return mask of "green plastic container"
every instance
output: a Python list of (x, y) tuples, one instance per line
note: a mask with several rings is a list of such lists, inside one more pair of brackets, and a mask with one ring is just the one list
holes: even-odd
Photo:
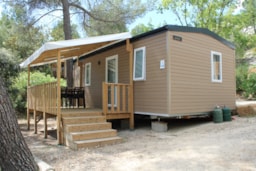
[(223, 122), (223, 113), (222, 109), (218, 108), (215, 108), (213, 112), (213, 119), (214, 123), (219, 123)]
[(231, 121), (231, 110), (227, 107), (225, 107), (222, 109), (223, 113), (223, 121)]

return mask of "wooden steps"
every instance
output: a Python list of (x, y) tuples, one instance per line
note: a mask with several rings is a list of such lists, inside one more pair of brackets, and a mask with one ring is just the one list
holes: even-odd
[(70, 137), (73, 141), (84, 140), (94, 139), (105, 138), (116, 136), (117, 134), (116, 130), (110, 129), (108, 130), (100, 130), (90, 131), (78, 132), (74, 132), (70, 133)]
[(94, 147), (103, 146), (111, 144), (115, 144), (123, 141), (122, 140), (120, 137), (111, 137), (109, 138), (104, 138), (91, 140), (77, 141), (73, 142), (75, 143), (77, 148), (80, 149), (78, 148), (83, 148), (87, 147), (85, 148)]
[(64, 131), (73, 132), (86, 131), (99, 130), (106, 129), (110, 129), (112, 128), (112, 124), (108, 122), (104, 122), (100, 123), (93, 123), (77, 124), (67, 124), (65, 128), (67, 129)]
[(103, 117), (101, 112), (95, 112), (95, 111), (91, 113), (86, 112), (86, 113), (79, 112), (71, 113), (66, 113), (62, 114), (62, 118), (64, 129), (64, 134), (65, 144), (71, 148), (75, 150), (82, 148), (96, 147), (101, 146), (118, 143), (122, 141), (122, 139), (121, 138), (117, 136), (117, 131), (113, 129), (111, 123), (107, 122), (106, 123), (106, 118), (104, 116)]
[(62, 118), (63, 124), (74, 124), (89, 123), (93, 123), (106, 122), (106, 120), (104, 116), (86, 116), (82, 117), (81, 116), (77, 117), (64, 117)]

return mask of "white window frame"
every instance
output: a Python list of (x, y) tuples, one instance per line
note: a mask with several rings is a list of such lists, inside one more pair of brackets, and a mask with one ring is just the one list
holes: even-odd
[[(211, 80), (212, 82), (216, 82), (221, 83), (223, 79), (222, 66), (222, 54), (220, 52), (212, 51), (211, 52)], [(218, 55), (220, 58), (220, 66), (219, 64), (220, 77), (219, 79), (215, 79), (214, 75), (215, 71), (214, 73), (215, 70), (214, 65), (214, 55)]]
[[(118, 83), (118, 55), (114, 55), (106, 58), (105, 73), (105, 80), (107, 84), (108, 82), (108, 61), (114, 59), (115, 59), (116, 71), (115, 69), (116, 74), (115, 77), (116, 75), (115, 79), (115, 83)], [(114, 95), (115, 93), (114, 100), (114, 105), (116, 108), (117, 104), (117, 90), (115, 87), (114, 92), (115, 90)], [(109, 102), (108, 104), (109, 108), (111, 105)]]
[[(86, 63), (85, 66), (85, 86), (90, 86), (91, 84), (91, 63)], [(89, 74), (89, 78), (87, 78), (87, 72), (89, 72), (88, 76)], [(88, 82), (87, 84), (87, 79), (89, 79)]]
[[(136, 81), (146, 80), (146, 49), (145, 47), (142, 47), (134, 49), (134, 58), (133, 73), (133, 80)], [(137, 59), (136, 53), (137, 51), (141, 51), (141, 49), (143, 53), (142, 60), (142, 76), (140, 77), (136, 77), (135, 72), (136, 74), (135, 70), (136, 72), (136, 65), (135, 67), (136, 63), (136, 57)]]
[(107, 74), (108, 70), (108, 61), (114, 59), (116, 60), (116, 68), (117, 66), (116, 71), (116, 78), (115, 79), (117, 84), (118, 82), (118, 55), (114, 55), (106, 58), (105, 74), (105, 80), (108, 84), (108, 74), (107, 76), (108, 72)]

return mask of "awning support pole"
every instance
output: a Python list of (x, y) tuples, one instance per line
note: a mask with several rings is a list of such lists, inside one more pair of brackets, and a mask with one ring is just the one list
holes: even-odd
[[(30, 112), (28, 100), (29, 96), (28, 98), (28, 92), (27, 94), (27, 129), (30, 130)], [(28, 74), (27, 87), (31, 86), (30, 85), (30, 65), (28, 65)]]
[(129, 123), (130, 125), (130, 129), (133, 130), (134, 128), (134, 96), (133, 92), (134, 94), (133, 86), (134, 88), (133, 83), (133, 46), (130, 42), (130, 39), (127, 39), (126, 42), (126, 49), (129, 53), (129, 72), (130, 70), (129, 75), (130, 85), (129, 102), (130, 119)]
[(61, 131), (62, 133), (61, 128), (61, 89), (60, 85), (61, 71), (61, 57), (60, 50), (58, 50), (57, 55), (57, 134), (58, 144), (63, 144), (62, 136)]

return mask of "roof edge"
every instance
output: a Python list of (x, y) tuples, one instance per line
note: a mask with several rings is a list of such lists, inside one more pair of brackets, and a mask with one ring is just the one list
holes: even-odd
[(144, 37), (158, 33), (165, 31), (171, 31), (184, 32), (195, 33), (199, 33), (207, 35), (219, 41), (225, 45), (232, 49), (235, 49), (235, 45), (227, 40), (223, 38), (217, 34), (213, 32), (206, 28), (192, 27), (187, 26), (171, 25), (166, 25), (159, 28), (152, 30), (148, 32), (137, 35), (131, 38), (131, 42), (135, 41)]
[[(44, 44), (38, 49), (30, 56), (25, 60), (21, 63), (20, 62), (20, 67), (23, 68), (24, 68), (30, 65), (32, 66), (33, 64), (34, 66), (41, 65), (36, 63), (34, 64), (32, 63), (37, 59), (45, 52), (52, 50), (56, 50), (65, 49), (70, 47), (74, 47), (88, 45), (105, 42), (114, 41), (126, 40), (127, 38), (131, 38), (131, 34), (128, 32), (122, 32), (124, 33), (109, 34), (105, 35), (97, 36), (90, 37), (77, 39), (65, 40), (51, 42), (47, 42)], [(43, 64), (47, 64), (45, 63), (40, 63)], [(80, 53), (79, 56), (81, 55)]]

